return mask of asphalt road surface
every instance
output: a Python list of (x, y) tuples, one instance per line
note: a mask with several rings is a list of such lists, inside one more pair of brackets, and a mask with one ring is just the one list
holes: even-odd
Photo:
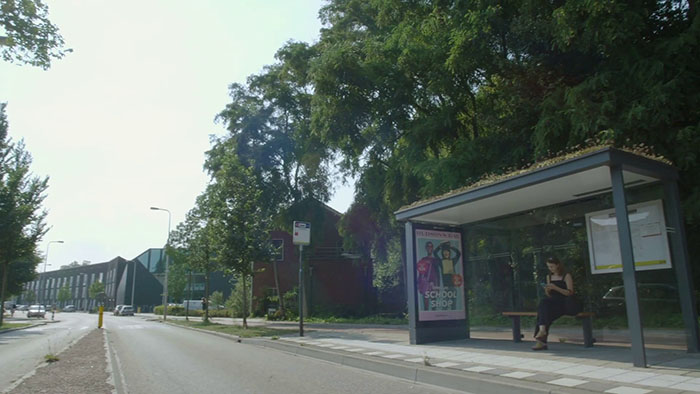
[[(40, 364), (44, 362), (44, 355), (51, 353), (56, 354), (97, 326), (97, 315), (91, 315), (84, 313), (56, 313), (54, 322), (47, 324), (27, 329), (8, 332), (0, 335), (0, 390), (7, 388), (15, 381), (33, 370)], [(16, 312), (15, 316), (22, 316), (23, 312)], [(50, 312), (45, 320), (50, 322)]]
[(204, 333), (193, 331), (135, 317), (117, 317), (105, 314), (105, 323), (115, 384), (119, 393), (285, 393), (289, 394), (336, 393), (455, 393), (453, 391), (431, 386), (419, 385), (403, 380), (374, 373), (234, 341)]

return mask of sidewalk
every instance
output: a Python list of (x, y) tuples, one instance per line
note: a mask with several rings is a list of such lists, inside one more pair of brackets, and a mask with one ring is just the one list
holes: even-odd
[[(656, 348), (646, 350), (648, 368), (633, 368), (630, 347), (607, 343), (588, 348), (572, 341), (560, 342), (554, 337), (550, 342), (549, 350), (536, 352), (530, 350), (533, 342), (526, 340), (520, 343), (512, 343), (510, 330), (490, 329), (472, 330), (470, 340), (443, 342), (424, 345), (409, 345), (407, 326), (344, 325), (328, 324), (305, 324), (305, 336), (288, 335), (275, 342), (288, 351), (328, 359), (327, 351), (334, 353), (339, 357), (363, 358), (369, 370), (377, 370), (383, 361), (397, 362), (400, 366), (416, 369), (414, 376), (418, 377), (419, 369), (435, 368), (470, 379), (482, 377), (488, 379), (497, 378), (515, 383), (544, 385), (552, 390), (567, 390), (620, 393), (667, 393), (700, 392), (700, 354), (688, 354), (684, 350)], [(249, 325), (264, 325), (280, 328), (296, 328), (299, 323), (287, 322), (268, 322), (262, 319), (248, 319)], [(214, 318), (214, 322), (225, 324), (240, 324), (240, 319)], [(559, 328), (562, 336), (576, 334)], [(608, 334), (621, 337), (620, 332)]]

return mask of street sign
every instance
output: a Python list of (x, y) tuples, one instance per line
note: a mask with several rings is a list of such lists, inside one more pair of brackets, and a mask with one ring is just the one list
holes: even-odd
[(293, 228), (293, 245), (310, 245), (310, 228), (311, 226), (309, 222), (294, 221)]

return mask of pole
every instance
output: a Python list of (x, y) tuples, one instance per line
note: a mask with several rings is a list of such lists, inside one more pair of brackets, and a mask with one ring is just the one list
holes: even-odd
[(299, 245), (299, 296), (298, 294), (299, 300), (299, 334), (302, 338), (304, 336), (303, 327), (303, 298), (304, 293), (303, 270), (302, 255), (303, 249), (303, 245)]
[(167, 306), (168, 292), (168, 280), (169, 260), (169, 256), (167, 253), (167, 249), (169, 245), (171, 224), (171, 213), (168, 209), (155, 207), (150, 207), (151, 210), (157, 210), (164, 211), (168, 213), (168, 230), (165, 251), (165, 275), (163, 287), (163, 320), (165, 321), (167, 317)]
[(48, 259), (49, 252), (49, 248), (51, 243), (63, 243), (65, 242), (61, 240), (59, 241), (49, 241), (47, 244), (44, 264), (42, 276), (43, 278), (42, 282), (43, 284), (41, 291), (41, 296), (38, 304), (45, 305), (46, 281), (47, 281), (45, 276)]

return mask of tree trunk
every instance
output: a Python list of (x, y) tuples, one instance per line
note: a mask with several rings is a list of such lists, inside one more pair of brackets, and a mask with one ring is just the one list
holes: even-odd
[(0, 326), (2, 326), (3, 322), (4, 309), (5, 293), (6, 286), (9, 267), (9, 264), (2, 264), (3, 268), (2, 281), (2, 286), (0, 292)]

